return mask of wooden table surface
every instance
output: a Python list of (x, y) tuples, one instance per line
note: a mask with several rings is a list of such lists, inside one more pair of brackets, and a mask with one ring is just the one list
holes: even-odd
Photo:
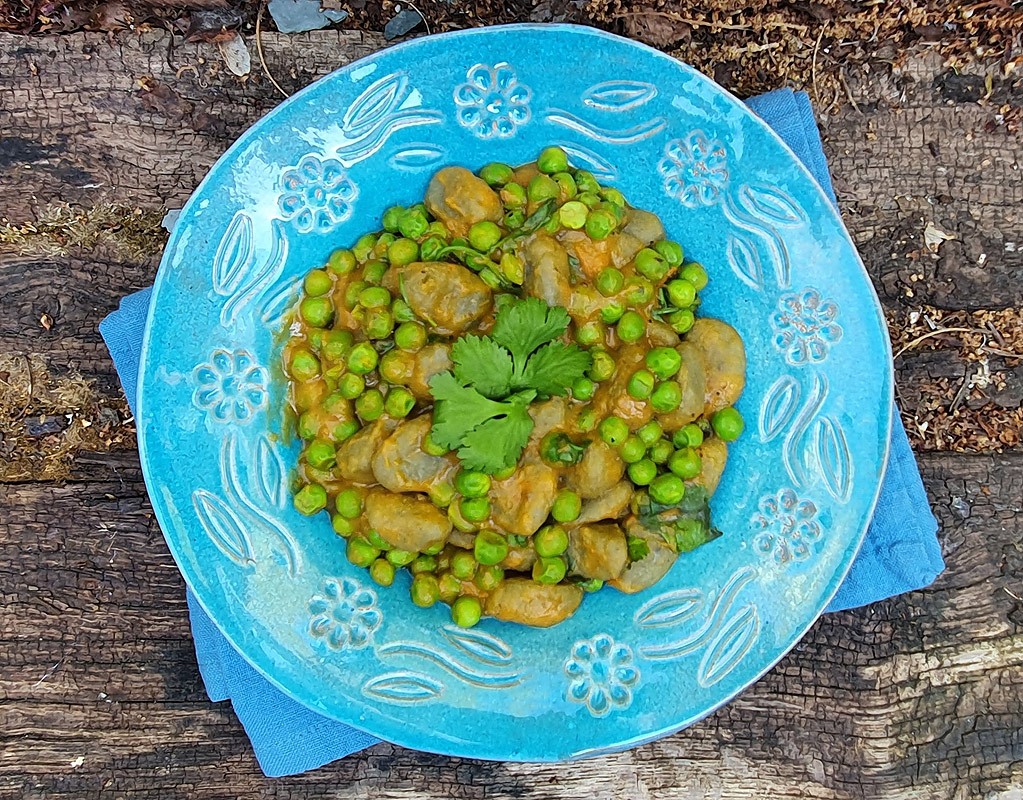
[[(0, 489), (0, 799), (50, 798), (635, 798), (970, 798), (1023, 799), (1023, 515), (1023, 457), (1019, 448), (949, 452), (925, 430), (913, 429), (949, 570), (932, 587), (860, 610), (825, 616), (775, 669), (731, 704), (683, 733), (625, 753), (566, 766), (494, 764), (426, 755), (383, 744), (302, 777), (270, 781), (262, 777), (230, 705), (207, 702), (197, 671), (180, 579), (149, 506), (120, 389), (96, 326), (124, 294), (152, 283), (163, 241), (158, 224), (165, 208), (178, 208), (233, 138), (281, 100), (256, 68), (246, 82), (226, 73), (214, 48), (151, 32), (109, 38), (98, 33), (24, 39), (0, 34), (0, 350), (8, 439), (17, 426), (56, 424), (68, 452), (51, 457), (7, 451), (7, 478)], [(849, 100), (820, 120), (844, 215), (893, 321), (914, 313), (1014, 309), (1023, 301), (1021, 141), (999, 104), (1020, 104), (1019, 86), (982, 71), (957, 76), (926, 52), (849, 75)], [(272, 71), (290, 92), (384, 44), (375, 36), (327, 31), (295, 36), (263, 35)], [(957, 385), (969, 369), (952, 337), (935, 337), (896, 360), (900, 390), (909, 418), (929, 404), (935, 386)], [(1003, 410), (1018, 414), (1023, 379), (1018, 363), (995, 354), (987, 366), (1010, 383)], [(930, 253), (922, 240), (927, 222), (954, 237)], [(973, 424), (988, 412), (963, 405)], [(62, 225), (70, 213), (80, 223), (77, 234)]]

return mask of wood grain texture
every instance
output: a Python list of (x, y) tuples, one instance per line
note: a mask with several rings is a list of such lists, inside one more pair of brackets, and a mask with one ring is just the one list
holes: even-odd
[[(636, 750), (567, 767), (486, 764), (416, 753), (384, 745), (299, 778), (269, 781), (260, 776), (247, 741), (228, 705), (207, 702), (195, 667), (181, 582), (152, 515), (133, 451), (78, 452), (62, 484), (26, 480), (0, 486), (0, 800), (123, 798), (624, 798), (631, 800), (774, 798), (1013, 800), (1023, 793), (1023, 584), (1023, 452), (975, 456), (927, 454), (921, 466), (938, 515), (948, 570), (932, 589), (822, 619), (790, 655), (740, 699), (687, 731)], [(4, 184), (2, 216), (15, 227), (45, 219), (48, 205), (64, 201), (91, 211), (107, 207), (155, 213), (180, 206), (206, 171), (238, 134), (280, 101), (259, 71), (244, 83), (224, 73), (208, 45), (171, 43), (166, 34), (147, 33), (112, 41), (95, 33), (37, 39), (0, 35), (0, 182)], [(925, 56), (909, 58), (904, 67), (850, 75), (851, 107), (821, 121), (842, 210), (887, 308), (898, 309), (925, 301), (942, 308), (1008, 308), (1023, 300), (1018, 234), (1023, 208), (1018, 170), (1023, 145), (969, 92), (952, 91), (943, 65)], [(163, 234), (153, 225), (153, 248), (121, 248), (116, 230), (96, 246), (55, 247), (51, 236), (0, 244), (0, 353), (35, 358), (56, 375), (78, 374), (93, 382), (97, 405), (114, 402), (120, 390), (96, 327), (123, 294), (151, 283)], [(289, 92), (384, 44), (377, 36), (329, 31), (297, 36), (264, 36), (270, 68)], [(920, 395), (933, 375), (957, 375), (956, 356), (919, 353), (899, 361), (899, 381)], [(927, 220), (957, 237), (931, 254), (921, 240)], [(39, 326), (44, 312), (56, 323), (48, 332)], [(1012, 84), (997, 86), (1012, 103)]]
[(0, 797), (6, 800), (62, 797), (271, 798), (678, 798), (976, 798), (997, 797), (1023, 778), (1023, 745), (1018, 727), (1023, 715), (1023, 606), (1019, 576), (1023, 573), (1023, 457), (927, 455), (921, 463), (941, 526), (948, 571), (932, 588), (856, 611), (826, 616), (781, 664), (729, 706), (683, 733), (627, 753), (565, 766), (497, 765), (425, 755), (383, 745), (306, 776), (270, 782), (259, 775), (243, 733), (226, 705), (206, 702), (192, 652), (181, 580), (162, 539), (133, 465), (124, 461), (119, 480), (9, 486), (0, 501), (0, 559), (4, 600), (0, 622)]

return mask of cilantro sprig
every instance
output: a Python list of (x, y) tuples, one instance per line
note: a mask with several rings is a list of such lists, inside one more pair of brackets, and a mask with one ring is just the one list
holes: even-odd
[(456, 450), (465, 467), (493, 474), (516, 463), (532, 432), (533, 422), (528, 413), (528, 405), (539, 396), (564, 396), (574, 382), (590, 367), (591, 359), (586, 351), (558, 340), (568, 327), (571, 318), (563, 308), (549, 306), (537, 298), (513, 300), (502, 307), (489, 336), (465, 335), (452, 345), (453, 370), (433, 376), (429, 384), (435, 403), (431, 435), (438, 444)]

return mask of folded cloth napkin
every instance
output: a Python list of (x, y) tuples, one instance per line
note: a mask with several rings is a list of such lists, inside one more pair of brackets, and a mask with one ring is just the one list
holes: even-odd
[[(258, 762), (266, 775), (274, 777), (305, 772), (376, 743), (375, 737), (323, 717), (288, 698), (259, 675), (227, 642), (189, 592), (188, 603), (199, 668), (211, 701), (230, 700), (252, 744)], [(937, 525), (932, 515), (912, 451), (899, 416), (895, 412), (888, 467), (873, 520), (862, 549), (827, 612), (856, 607), (929, 585), (944, 568), (936, 533)], [(805, 164), (834, 203), (834, 195), (808, 95), (783, 88), (748, 101), (750, 108), (772, 126)], [(134, 407), (141, 342), (152, 290), (146, 289), (124, 298), (118, 308), (99, 325), (130, 404)]]

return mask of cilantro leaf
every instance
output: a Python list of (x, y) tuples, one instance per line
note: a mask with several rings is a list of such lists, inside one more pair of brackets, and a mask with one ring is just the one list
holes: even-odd
[(439, 445), (453, 449), (460, 446), (466, 433), (492, 418), (506, 413), (508, 405), (487, 398), (474, 389), (464, 386), (449, 371), (434, 376), (429, 383), (433, 397), (436, 401), (433, 414), (432, 436)]
[(567, 345), (563, 342), (557, 341), (546, 345), (531, 355), (522, 374), (521, 383), (544, 394), (562, 396), (566, 394), (568, 389), (591, 365), (592, 360), (589, 354), (575, 345)]
[(491, 398), (500, 398), (509, 391), (512, 374), (512, 359), (507, 351), (489, 337), (485, 338), (474, 335), (467, 335), (454, 342), (451, 351), (451, 357), (454, 363), (454, 375), (464, 384), (470, 384), (479, 392)]
[(565, 308), (548, 306), (544, 301), (538, 298), (527, 298), (504, 306), (498, 314), (491, 336), (494, 340), (508, 349), (514, 358), (516, 367), (519, 371), (523, 369), (527, 358), (536, 348), (562, 335), (569, 325), (570, 318)]
[(457, 452), (463, 464), (470, 469), (485, 471), (492, 474), (515, 464), (528, 440), (534, 424), (526, 409), (526, 404), (508, 403), (508, 412), (504, 417), (491, 419), (479, 425), (464, 436), (462, 445)]
[(628, 554), (630, 561), (639, 561), (646, 557), (650, 551), (649, 543), (640, 537), (630, 535), (627, 538), (627, 544)]

